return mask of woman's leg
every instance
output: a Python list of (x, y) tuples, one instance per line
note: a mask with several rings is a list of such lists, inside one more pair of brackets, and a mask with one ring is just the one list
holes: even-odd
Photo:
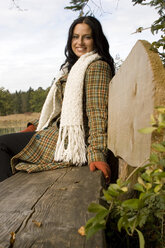
[(32, 136), (33, 136), (35, 132), (22, 132), (18, 133), (14, 133), (0, 136), (0, 182), (11, 176), (12, 174), (10, 162), (11, 158), (22, 150), (27, 144), (30, 140)]

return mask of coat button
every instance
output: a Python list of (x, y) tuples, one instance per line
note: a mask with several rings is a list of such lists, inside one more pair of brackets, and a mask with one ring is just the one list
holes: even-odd
[(38, 140), (39, 140), (41, 136), (38, 134), (36, 136), (37, 141)]

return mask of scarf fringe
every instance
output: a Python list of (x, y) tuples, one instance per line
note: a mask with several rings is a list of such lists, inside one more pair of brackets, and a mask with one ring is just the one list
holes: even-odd
[(80, 165), (79, 166), (83, 165), (87, 161), (86, 156), (86, 147), (84, 139), (84, 130), (82, 126), (80, 125), (74, 125), (76, 126), (71, 125), (73, 126), (68, 126), (60, 127), (58, 139), (56, 147), (55, 156), (55, 161), (59, 161), (70, 162), (76, 165)]

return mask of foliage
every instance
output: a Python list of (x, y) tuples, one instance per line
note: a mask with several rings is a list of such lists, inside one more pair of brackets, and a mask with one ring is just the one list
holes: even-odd
[[(152, 49), (157, 51), (159, 48), (159, 54), (162, 60), (164, 65), (165, 65), (165, 52), (164, 54), (165, 46), (165, 1), (163, 0), (133, 0), (131, 1), (135, 4), (133, 5), (139, 4), (144, 5), (148, 5), (155, 8), (157, 10), (159, 17), (158, 19), (154, 21), (155, 22), (151, 25), (150, 29), (153, 35), (154, 34), (159, 32), (159, 30), (162, 34), (161, 37), (158, 41), (154, 41), (152, 44)], [(144, 30), (141, 26), (139, 29), (140, 30), (136, 32), (140, 32)]]
[(30, 95), (29, 103), (30, 105), (30, 110), (33, 112), (40, 112), (45, 100), (48, 93), (48, 90), (50, 89), (43, 90), (40, 86), (36, 91), (32, 91)]
[[(70, 2), (70, 6), (65, 7), (65, 9), (69, 9), (73, 11), (79, 11), (79, 16), (83, 16), (84, 14), (84, 7), (88, 4), (89, 0), (71, 0)], [(90, 13), (88, 12), (87, 12), (86, 15)]]
[(10, 114), (10, 113), (12, 110), (12, 98), (9, 92), (10, 91), (5, 90), (2, 86), (0, 89), (0, 115)]
[(0, 88), (0, 116), (4, 116), (5, 115), (21, 113), (30, 112), (40, 112), (43, 104), (44, 102), (49, 89), (48, 87), (46, 90), (45, 90), (40, 87), (36, 90), (34, 90), (30, 87), (28, 91), (27, 92), (21, 91), (13, 93), (11, 93), (3, 88)]
[[(130, 197), (130, 187), (128, 178), (124, 183), (119, 178), (116, 184), (110, 184), (107, 190), (103, 190), (103, 198), (106, 203), (105, 207), (99, 204), (91, 203), (88, 209), (91, 212), (96, 214), (94, 217), (88, 220), (85, 227), (87, 238), (89, 238), (100, 229), (108, 229), (105, 231), (111, 235), (110, 242), (113, 239), (112, 232), (119, 236), (118, 233), (122, 232), (123, 240), (125, 236), (130, 237), (136, 240), (139, 239), (139, 247), (144, 248), (145, 243), (146, 241), (146, 247), (165, 247), (165, 180), (165, 143), (164, 139), (165, 135), (165, 107), (158, 107), (158, 115), (156, 118), (152, 117), (152, 127), (142, 129), (141, 132), (146, 133), (155, 132), (161, 139), (161, 141), (151, 144), (154, 151), (150, 156), (148, 164), (141, 168), (135, 169), (138, 174), (137, 181), (131, 188), (131, 192), (133, 192), (134, 198)], [(128, 245), (128, 238), (127, 239), (127, 247), (137, 247)], [(114, 242), (112, 247), (114, 248)]]
[(101, 1), (87, 0), (71, 0), (69, 4), (70, 5), (64, 8), (69, 10), (76, 11), (79, 13), (79, 16), (83, 16), (90, 15), (95, 16), (93, 15), (96, 15), (94, 14), (99, 12), (100, 14), (104, 13), (108, 13), (104, 11), (102, 7), (102, 1), (100, 0)]

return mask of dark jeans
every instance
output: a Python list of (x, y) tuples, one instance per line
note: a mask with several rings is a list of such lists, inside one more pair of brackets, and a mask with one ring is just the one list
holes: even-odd
[(12, 157), (20, 152), (27, 144), (30, 140), (32, 136), (33, 136), (35, 132), (21, 132), (19, 133), (14, 133), (0, 136), (0, 182), (11, 176), (12, 174), (11, 168), (10, 161)]

